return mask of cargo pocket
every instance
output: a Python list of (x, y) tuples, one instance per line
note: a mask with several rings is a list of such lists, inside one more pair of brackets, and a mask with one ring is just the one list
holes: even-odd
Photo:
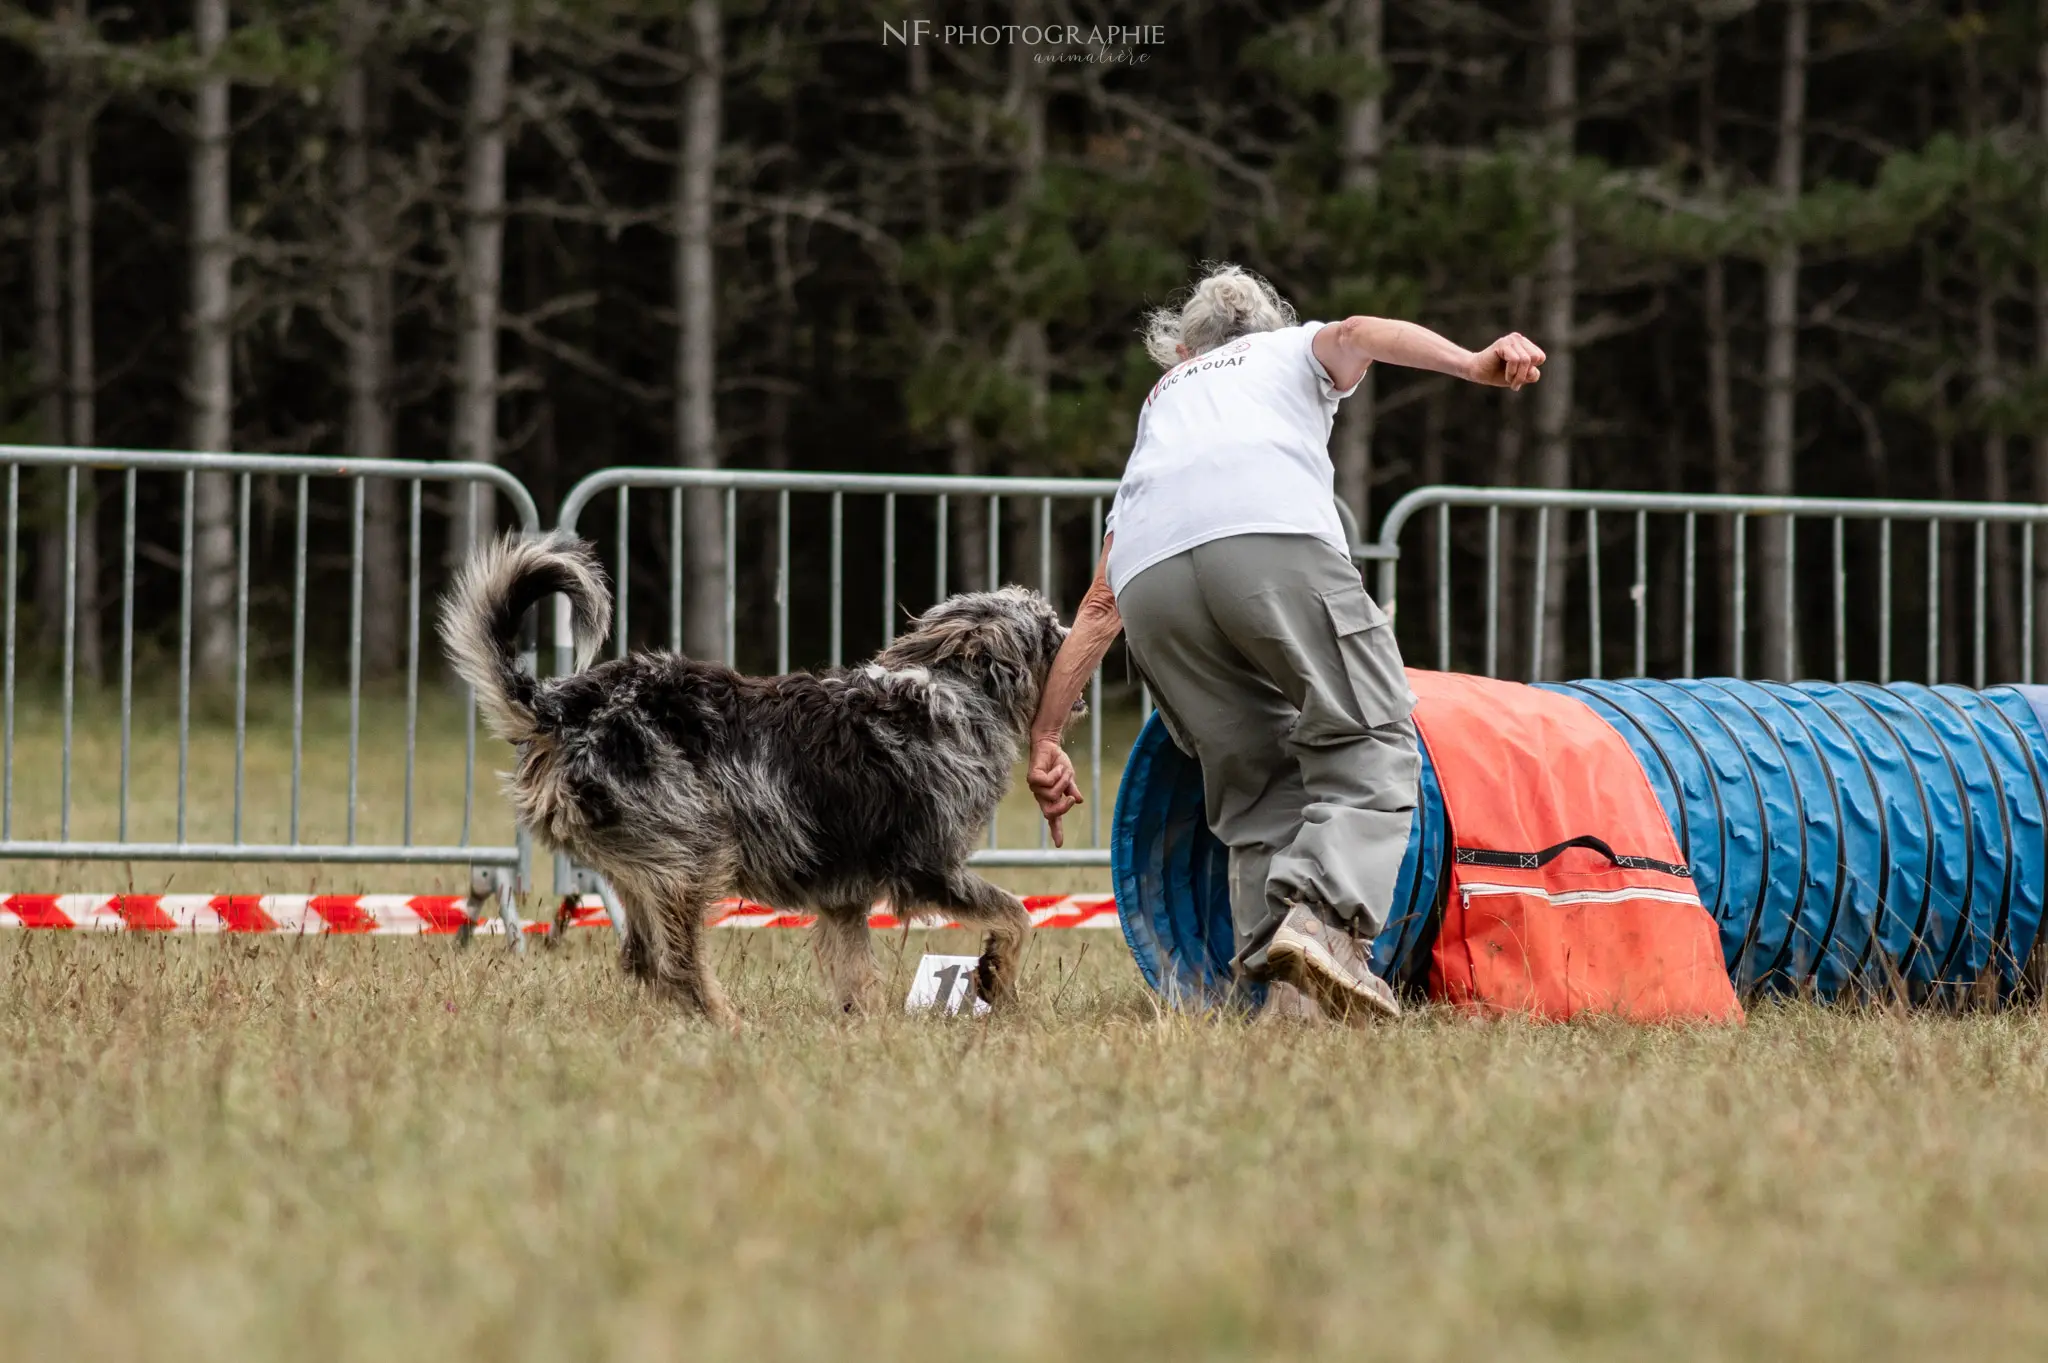
[(1333, 632), (1338, 667), (1332, 676), (1314, 678), (1296, 730), (1296, 740), (1309, 744), (1346, 741), (1367, 730), (1381, 728), (1407, 718), (1415, 705), (1389, 619), (1358, 582), (1319, 593)]

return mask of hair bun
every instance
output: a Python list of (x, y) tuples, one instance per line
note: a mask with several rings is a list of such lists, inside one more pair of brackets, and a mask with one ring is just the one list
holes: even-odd
[(1185, 358), (1181, 352), (1198, 355), (1239, 336), (1291, 326), (1297, 318), (1293, 309), (1266, 280), (1230, 262), (1212, 262), (1181, 304), (1155, 310), (1146, 318), (1145, 339), (1148, 354), (1163, 368), (1171, 368)]

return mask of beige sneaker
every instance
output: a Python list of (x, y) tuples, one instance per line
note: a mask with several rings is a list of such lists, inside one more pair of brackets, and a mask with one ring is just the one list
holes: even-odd
[(1267, 983), (1265, 1002), (1259, 1013), (1260, 1019), (1303, 1023), (1324, 1021), (1324, 1012), (1313, 998), (1291, 984), (1275, 978)]
[(1389, 985), (1370, 971), (1369, 955), (1348, 933), (1328, 925), (1303, 906), (1293, 903), (1267, 949), (1268, 961), (1274, 979), (1298, 987), (1332, 1016), (1354, 1022), (1365, 1022), (1375, 1016), (1391, 1018), (1401, 1015), (1400, 1003)]

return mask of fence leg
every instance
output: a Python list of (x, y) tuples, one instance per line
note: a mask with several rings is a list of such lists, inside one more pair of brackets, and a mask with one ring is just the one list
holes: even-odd
[(509, 938), (509, 949), (516, 953), (523, 953), (526, 947), (522, 920), (519, 916), (514, 874), (509, 868), (489, 867), (471, 867), (470, 887), (467, 899), (467, 921), (457, 933), (456, 939), (459, 946), (468, 945), (481, 918), (486, 900), (496, 899), (499, 917)]
[(599, 896), (622, 947), (628, 937), (628, 926), (615, 892), (604, 878), (588, 868), (577, 866), (563, 858), (558, 863), (558, 884), (563, 897), (547, 937), (549, 945), (555, 945), (563, 935), (582, 896), (593, 893)]

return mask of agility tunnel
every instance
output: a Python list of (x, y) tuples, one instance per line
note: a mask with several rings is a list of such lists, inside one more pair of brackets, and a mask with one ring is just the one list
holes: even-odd
[[(1539, 688), (1580, 701), (1622, 737), (1661, 806), (1718, 935), (1729, 978), (1742, 996), (1808, 992), (1824, 1000), (1896, 991), (1920, 1003), (1988, 989), (2005, 999), (2018, 990), (2042, 925), (2048, 858), (2048, 689), (1710, 681), (1578, 681)], [(1234, 934), (1228, 902), (1228, 853), (1205, 826), (1201, 773), (1153, 715), (1133, 747), (1114, 810), (1112, 849), (1114, 887), (1125, 937), (1148, 983), (1176, 999), (1206, 1004), (1230, 995)], [(1408, 986), (1423, 980), (1451, 871), (1452, 839), (1438, 767), (1424, 742), (1421, 795), (1387, 921), (1374, 944), (1374, 971)], [(1599, 811), (1587, 810), (1586, 832), (1598, 835)]]

